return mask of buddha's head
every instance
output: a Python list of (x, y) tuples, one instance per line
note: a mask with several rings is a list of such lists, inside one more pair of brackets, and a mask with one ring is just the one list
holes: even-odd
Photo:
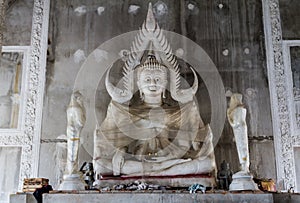
[(141, 99), (146, 101), (147, 103), (147, 100), (156, 98), (156, 102), (161, 102), (161, 98), (165, 96), (165, 92), (168, 81), (167, 78), (167, 68), (163, 65), (159, 63), (156, 59), (154, 55), (149, 55), (147, 60), (141, 65), (137, 67), (137, 85), (139, 89), (140, 93)]

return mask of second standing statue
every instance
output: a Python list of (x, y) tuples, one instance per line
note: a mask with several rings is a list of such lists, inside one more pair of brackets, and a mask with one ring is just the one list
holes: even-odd
[(249, 157), (248, 136), (246, 120), (246, 115), (247, 111), (242, 102), (242, 95), (236, 93), (231, 96), (230, 104), (227, 112), (228, 120), (233, 130), (234, 138), (235, 138), (238, 155), (240, 164), (241, 171), (238, 172), (233, 175), (233, 180), (229, 188), (231, 191), (242, 190), (258, 190), (257, 186), (252, 179), (252, 175), (250, 173), (249, 169), (250, 161)]

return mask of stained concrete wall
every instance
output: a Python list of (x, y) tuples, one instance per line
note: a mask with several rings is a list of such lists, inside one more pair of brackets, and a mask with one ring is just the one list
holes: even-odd
[(6, 10), (5, 25), (4, 29), (3, 44), (5, 46), (28, 46), (30, 45), (31, 35), (32, 17), (33, 11), (33, 0), (28, 0), (24, 1), (9, 1), (11, 2), (15, 2), (12, 4), (8, 4), (10, 5)]
[(299, 8), (300, 8), (299, 2), (296, 0), (279, 0), (280, 12), (282, 31), (284, 41), (285, 40), (299, 40), (300, 38), (300, 23), (298, 19), (300, 18)]
[[(158, 23), (163, 29), (175, 32), (186, 36), (201, 46), (208, 54), (218, 69), (226, 89), (232, 92), (241, 92), (244, 96), (244, 101), (248, 111), (247, 122), (249, 127), (251, 167), (253, 173), (259, 177), (275, 178), (275, 165), (272, 126), (265, 55), (262, 19), (262, 8), (260, 0), (228, 0), (224, 2), (199, 0), (195, 1), (183, 1), (164, 0), (160, 1), (152, 1)], [(146, 16), (149, 1), (133, 0), (120, 1), (116, 0), (91, 0), (87, 1), (75, 0), (66, 1), (52, 0), (50, 12), (48, 50), (47, 76), (44, 102), (42, 128), (42, 140), (39, 169), (39, 176), (49, 178), (52, 185), (57, 186), (57, 164), (56, 138), (66, 132), (66, 111), (78, 72), (86, 57), (96, 48), (104, 42), (114, 37), (129, 31), (137, 30), (143, 22)], [(18, 1), (7, 14), (12, 16), (7, 22), (7, 29), (4, 39), (4, 45), (30, 45), (32, 1)], [(224, 160), (230, 163), (234, 171), (238, 170), (238, 159), (231, 129), (226, 121), (223, 133), (215, 149), (218, 165)], [(96, 123), (88, 123), (83, 132), (80, 162), (91, 161), (93, 130)], [(205, 84), (201, 83), (198, 96), (201, 115), (206, 123), (210, 122), (211, 105)], [(108, 97), (103, 98), (99, 92), (97, 106), (99, 110), (109, 101)], [(85, 105), (90, 105), (92, 98), (86, 98)], [(95, 120), (93, 115), (88, 115), (90, 120)], [(188, 74), (186, 80), (190, 80)], [(260, 142), (258, 138), (263, 138)]]

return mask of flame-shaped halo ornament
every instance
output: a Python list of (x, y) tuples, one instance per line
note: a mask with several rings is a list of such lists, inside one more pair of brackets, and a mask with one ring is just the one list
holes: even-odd
[(180, 71), (176, 56), (173, 53), (170, 45), (156, 21), (154, 17), (151, 2), (149, 5), (147, 17), (135, 39), (132, 44), (130, 54), (123, 67), (123, 76), (122, 80), (124, 81), (122, 89), (113, 85), (109, 80), (109, 75), (111, 67), (108, 69), (105, 80), (106, 88), (113, 101), (120, 103), (126, 103), (132, 98), (134, 89), (134, 69), (139, 65), (144, 52), (150, 45), (151, 49), (154, 47), (156, 51), (155, 54), (156, 60), (158, 60), (169, 70), (170, 78), (170, 90), (172, 98), (177, 101), (181, 103), (186, 103), (193, 100), (193, 96), (196, 94), (198, 87), (198, 80), (196, 72), (190, 67), (192, 71), (194, 76), (194, 80), (193, 84), (190, 88), (186, 89), (180, 89)]

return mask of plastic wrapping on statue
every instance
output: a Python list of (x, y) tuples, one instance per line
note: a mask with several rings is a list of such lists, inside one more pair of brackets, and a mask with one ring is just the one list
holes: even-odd
[[(116, 176), (122, 176), (122, 178), (139, 177), (158, 177), (171, 176), (175, 179), (183, 175), (187, 177), (180, 177), (180, 182), (186, 186), (192, 184), (183, 180), (190, 175), (197, 175), (198, 180), (207, 186), (215, 185), (215, 176), (216, 168), (213, 144), (213, 135), (209, 124), (205, 125), (202, 120), (195, 95), (198, 89), (198, 76), (192, 66), (188, 68), (193, 77), (193, 81), (191, 85), (181, 77), (181, 68), (176, 56), (173, 54), (171, 46), (161, 30), (154, 17), (152, 7), (150, 2), (147, 17), (131, 47), (132, 51), (123, 65), (123, 75), (121, 79), (124, 83), (115, 86), (111, 81), (110, 72), (117, 68), (118, 64), (112, 64), (106, 74), (105, 82), (106, 90), (112, 99), (107, 108), (106, 116), (100, 126), (95, 129), (94, 138), (94, 150), (93, 161), (96, 177), (110, 177), (110, 182)], [(178, 184), (175, 180), (172, 184)], [(160, 181), (165, 181), (161, 177)]]
[(231, 96), (230, 104), (229, 107), (227, 111), (228, 120), (233, 130), (235, 140), (240, 164), (241, 171), (245, 172), (249, 172), (249, 166), (250, 164), (249, 159), (248, 138), (248, 134), (246, 120), (246, 115), (247, 111), (242, 102), (242, 95), (236, 93)]
[(80, 143), (80, 134), (86, 120), (85, 113), (85, 109), (83, 105), (83, 98), (80, 92), (78, 91), (77, 91), (72, 94), (70, 103), (67, 110), (67, 138), (68, 136), (67, 147), (68, 151), (67, 153), (67, 157), (66, 174), (70, 175), (78, 172), (78, 155)]
[[(150, 54), (145, 62), (137, 66), (137, 85), (140, 95), (140, 104), (128, 106), (113, 100), (108, 106), (106, 118), (95, 132), (94, 149), (94, 166), (97, 174), (112, 174), (116, 176), (124, 174), (128, 176), (140, 176), (145, 175), (149, 176), (170, 175), (199, 174), (207, 174), (215, 170), (215, 161), (212, 141), (213, 137), (209, 124), (205, 126), (201, 118), (198, 107), (195, 101), (181, 103), (171, 106), (165, 103), (166, 91), (169, 71), (167, 67), (156, 60), (155, 56)], [(128, 154), (132, 155), (131, 159), (125, 160)]]
[(86, 121), (85, 110), (83, 103), (83, 96), (79, 91), (75, 91), (71, 96), (70, 104), (67, 109), (67, 158), (65, 174), (63, 177), (63, 180), (58, 189), (61, 190), (85, 190), (86, 186), (82, 179), (81, 174), (78, 170), (78, 156), (80, 144), (80, 137), (81, 131)]

